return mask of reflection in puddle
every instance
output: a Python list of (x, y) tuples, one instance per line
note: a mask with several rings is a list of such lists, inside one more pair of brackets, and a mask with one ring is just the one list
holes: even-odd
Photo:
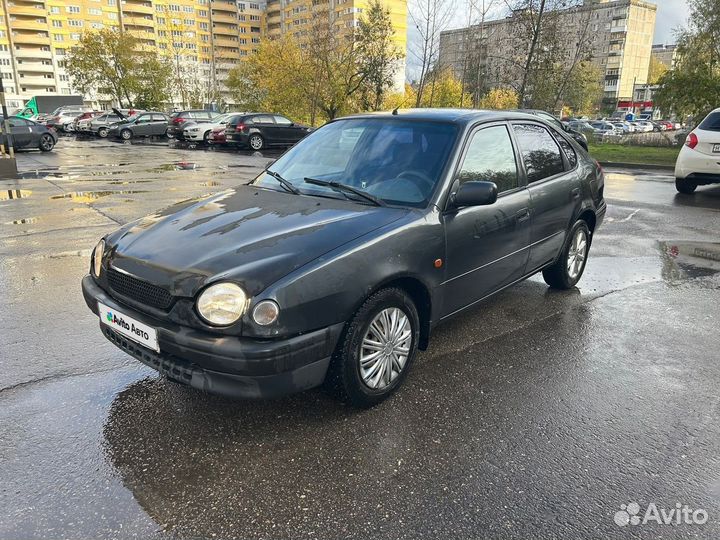
[(89, 202), (99, 198), (117, 194), (134, 194), (145, 193), (148, 191), (132, 190), (119, 190), (117, 191), (99, 191), (79, 192), (75, 192), (49, 197), (52, 199), (71, 199), (76, 202)]
[(4, 190), (0, 191), (0, 201), (11, 200), (23, 198), (26, 198), (30, 196), (32, 192), (31, 190), (20, 190), (16, 189), (14, 190)]
[(711, 276), (720, 272), (720, 244), (707, 242), (669, 242), (660, 242), (660, 247), (663, 257), (663, 278), (669, 281)]
[(180, 161), (180, 162), (169, 163), (161, 165), (149, 170), (152, 172), (175, 171), (176, 170), (193, 170), (199, 167), (197, 164), (193, 162)]
[(35, 217), (31, 217), (29, 218), (19, 219), (3, 223), (6, 225), (15, 225), (32, 224), (37, 222), (39, 218)]
[(215, 181), (207, 181), (209, 182), (204, 182), (200, 183), (200, 185), (206, 187), (211, 187), (220, 186), (223, 184), (222, 183)]

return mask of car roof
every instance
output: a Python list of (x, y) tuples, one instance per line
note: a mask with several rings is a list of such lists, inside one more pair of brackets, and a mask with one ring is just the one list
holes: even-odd
[(396, 112), (386, 112), (364, 113), (343, 117), (343, 119), (352, 118), (376, 118), (420, 120), (451, 123), (464, 126), (481, 121), (506, 120), (532, 120), (537, 121), (538, 117), (534, 115), (516, 111), (500, 110), (461, 109), (445, 108), (421, 108), (417, 109), (400, 109)]

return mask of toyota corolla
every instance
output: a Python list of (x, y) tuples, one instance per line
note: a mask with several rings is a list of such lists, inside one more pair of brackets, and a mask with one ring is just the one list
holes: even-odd
[(427, 348), (433, 327), (503, 289), (541, 271), (549, 286), (562, 289), (574, 288), (583, 273), (593, 237), (605, 214), (603, 170), (571, 137), (536, 117), (520, 113), (460, 110), (414, 110), (339, 118), (309, 135), (250, 182), (203, 200), (189, 201), (129, 224), (103, 238), (94, 249), (89, 274), (81, 282), (86, 303), (99, 317), (103, 334), (118, 347), (170, 379), (203, 390), (234, 397), (275, 397), (325, 384), (345, 400), (357, 406), (370, 407), (391, 395), (408, 375), (418, 350)]

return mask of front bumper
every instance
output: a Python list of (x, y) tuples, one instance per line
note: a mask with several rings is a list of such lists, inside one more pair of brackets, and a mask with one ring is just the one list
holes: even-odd
[(157, 329), (160, 354), (126, 338), (99, 321), (103, 334), (118, 347), (143, 363), (165, 375), (201, 390), (236, 398), (273, 398), (319, 386), (324, 380), (330, 360), (343, 327), (342, 323), (287, 339), (264, 340), (212, 334), (152, 318), (116, 301), (94, 282), (89, 274), (82, 279), (83, 294), (87, 305), (94, 313), (98, 313), (98, 301)]

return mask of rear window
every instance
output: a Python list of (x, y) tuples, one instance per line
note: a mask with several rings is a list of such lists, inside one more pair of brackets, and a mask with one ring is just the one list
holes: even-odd
[(720, 111), (711, 113), (707, 116), (699, 126), (699, 129), (709, 131), (720, 131)]

